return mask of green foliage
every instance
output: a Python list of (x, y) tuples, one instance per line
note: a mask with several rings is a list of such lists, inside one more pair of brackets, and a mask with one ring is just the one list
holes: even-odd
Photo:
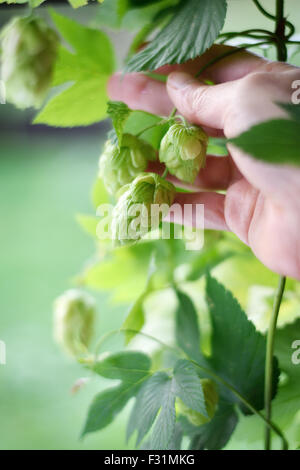
[(300, 165), (300, 105), (287, 105), (281, 104), (280, 106), (286, 110), (290, 115), (291, 119), (278, 119), (269, 121), (256, 125), (236, 138), (229, 140), (234, 144), (252, 156), (260, 160), (271, 163), (284, 164)]
[(194, 450), (220, 450), (225, 446), (234, 431), (238, 421), (238, 416), (233, 405), (227, 403), (224, 401), (219, 404), (219, 408), (212, 421), (202, 426), (201, 428), (193, 427), (185, 422), (185, 425), (187, 433), (192, 436), (190, 448)]
[[(171, 240), (152, 240), (144, 236), (140, 243), (115, 249), (107, 241), (97, 240), (98, 216), (78, 214), (77, 220), (81, 226), (96, 242), (96, 255), (77, 280), (81, 286), (110, 292), (114, 301), (132, 304), (120, 330), (127, 346), (132, 340), (134, 348), (144, 338), (155, 343), (155, 347), (141, 344), (146, 353), (128, 350), (100, 355), (86, 350), (92, 331), (89, 323), (81, 336), (84, 356), (79, 359), (92, 373), (108, 380), (118, 381), (117, 385), (101, 391), (94, 399), (90, 407), (82, 436), (102, 429), (109, 425), (130, 400), (134, 400), (127, 431), (128, 439), (136, 432), (137, 446), (143, 445), (153, 449), (179, 449), (184, 435), (192, 449), (221, 449), (228, 443), (239, 421), (247, 427), (247, 438), (251, 434), (247, 424), (263, 418), (265, 369), (266, 355), (266, 338), (257, 330), (227, 286), (232, 284), (232, 279), (225, 267), (234, 266), (235, 272), (243, 272), (247, 280), (238, 279), (235, 291), (243, 306), (262, 288), (261, 305), (271, 303), (274, 279), (250, 259), (249, 250), (241, 247), (227, 235), (206, 233), (206, 246), (198, 253), (185, 251), (185, 240), (176, 240), (176, 225), (170, 224)], [(133, 203), (141, 203), (148, 209), (152, 203), (173, 202), (175, 187), (158, 173), (145, 173), (149, 160), (155, 161), (157, 153), (169, 172), (182, 181), (192, 183), (204, 164), (206, 153), (222, 156), (228, 155), (226, 139), (210, 138), (207, 146), (207, 138), (198, 127), (189, 127), (190, 136), (172, 113), (168, 118), (133, 109), (121, 102), (107, 101), (106, 86), (115, 64), (113, 49), (107, 36), (98, 29), (99, 25), (137, 30), (128, 55), (126, 71), (141, 71), (164, 83), (167, 76), (150, 73), (165, 64), (180, 64), (201, 55), (215, 42), (224, 25), (227, 7), (227, 0), (105, 0), (93, 21), (94, 30), (52, 11), (52, 19), (65, 45), (60, 44), (52, 82), (53, 96), (33, 122), (63, 127), (84, 126), (100, 121), (108, 115), (114, 127), (101, 159), (99, 174), (92, 191), (92, 201), (95, 207), (114, 201), (118, 190), (118, 200), (111, 219), (117, 242), (123, 243), (118, 234), (123, 221), (128, 225), (132, 220), (129, 211)], [(255, 158), (266, 162), (299, 165), (300, 106), (278, 103), (286, 112), (287, 118), (263, 122), (230, 141)], [(298, 319), (293, 325), (285, 326), (276, 332), (276, 350), (282, 375), (274, 356), (273, 393), (274, 399), (273, 414), (282, 429), (290, 427), (299, 408), (299, 375), (297, 367), (291, 362), (291, 345), (300, 330)], [(168, 331), (160, 324), (161, 336), (157, 340), (147, 333), (153, 328), (154, 307), (150, 312), (151, 301), (156, 304), (163, 299), (157, 310), (162, 313), (174, 301), (170, 311), (173, 331)], [(287, 309), (299, 303), (297, 287), (290, 281), (283, 304), (281, 326), (296, 315)], [(77, 354), (78, 336), (78, 316), (82, 307), (72, 305), (72, 351)], [(247, 310), (251, 318), (256, 311), (255, 323), (263, 330), (265, 312), (253, 305)], [(69, 0), (74, 9), (87, 4), (87, 0)], [(172, 128), (186, 131), (177, 141), (172, 134)], [(226, 287), (211, 276), (210, 271), (225, 279)], [(69, 323), (65, 337), (70, 351)], [(36, 8), (42, 0), (31, 0), (30, 5)], [(155, 38), (143, 48), (139, 47), (151, 36)], [(210, 384), (214, 393), (207, 399)], [(157, 234), (162, 235), (162, 227), (157, 227)]]
[(59, 52), (52, 85), (56, 86), (73, 82), (68, 88), (52, 98), (35, 119), (33, 123), (39, 123), (62, 127), (83, 126), (99, 121), (105, 117), (107, 97), (106, 92), (106, 85), (109, 75), (114, 71), (114, 53), (108, 37), (104, 33), (81, 25), (59, 14), (52, 10), (51, 15), (57, 28), (65, 40), (72, 46), (74, 53), (61, 46)]
[(186, 360), (179, 360), (175, 366), (174, 371), (174, 391), (177, 397), (178, 397), (191, 409), (196, 411), (205, 417), (208, 417), (204, 394), (201, 382), (199, 377), (194, 366), (190, 362)]
[(137, 446), (140, 444), (151, 428), (156, 418), (159, 411), (163, 405), (164, 401), (164, 397), (168, 394), (171, 381), (169, 376), (164, 372), (156, 372), (142, 387), (137, 395), (136, 401), (131, 413), (128, 424), (127, 435), (129, 439), (136, 429), (138, 433), (137, 438)]
[[(206, 292), (207, 300), (212, 322), (212, 354), (209, 359), (209, 363), (218, 374), (225, 378), (228, 383), (234, 384), (235, 389), (242, 395), (258, 410), (262, 409), (264, 405), (264, 375), (265, 353), (266, 342), (265, 337), (256, 330), (253, 324), (249, 321), (236, 300), (229, 291), (228, 291), (211, 276), (207, 276)], [(275, 362), (274, 379), (274, 395), (276, 392), (276, 385), (278, 380), (279, 372)], [(230, 402), (235, 402), (237, 398), (224, 390), (226, 399)], [(250, 412), (242, 407), (243, 412)]]
[(198, 324), (197, 314), (194, 306), (192, 302), (188, 296), (180, 291), (176, 290), (178, 301), (178, 305), (176, 313), (176, 337), (177, 343), (181, 349), (193, 359), (198, 360), (200, 356), (200, 332)]
[(178, 9), (171, 20), (147, 47), (130, 59), (125, 71), (132, 72), (130, 71), (154, 70), (166, 64), (182, 63), (201, 54), (211, 46), (217, 37), (223, 26), (226, 14), (226, 0), (219, 0), (189, 0), (180, 2)]
[(144, 381), (150, 374), (151, 360), (145, 355), (138, 352), (122, 352), (107, 357), (102, 360), (98, 360), (95, 365), (92, 366), (92, 370), (96, 373), (107, 378), (121, 380), (121, 384), (113, 388), (107, 390), (97, 395), (94, 400), (89, 410), (86, 423), (82, 432), (82, 436), (106, 427), (123, 408), (131, 397), (135, 395)]
[(115, 102), (109, 101), (108, 104), (108, 108), (107, 112), (108, 116), (112, 119), (112, 121), (118, 140), (119, 146), (121, 143), (121, 141), (123, 133), (124, 126), (127, 119), (130, 115), (131, 111), (130, 109), (125, 103), (121, 102)]

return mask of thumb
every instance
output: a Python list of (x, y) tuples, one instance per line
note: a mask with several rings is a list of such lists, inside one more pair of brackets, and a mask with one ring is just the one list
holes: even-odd
[(185, 73), (174, 72), (169, 75), (167, 83), (167, 91), (172, 101), (180, 113), (190, 121), (196, 124), (223, 130), (224, 128), (225, 120), (229, 107), (232, 103), (233, 95), (237, 81), (228, 82), (221, 84), (211, 86), (205, 85), (190, 75)]

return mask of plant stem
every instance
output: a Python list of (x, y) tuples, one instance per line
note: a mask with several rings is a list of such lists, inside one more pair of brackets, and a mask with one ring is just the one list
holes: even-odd
[(254, 3), (261, 13), (268, 18), (274, 20), (276, 19), (276, 17), (265, 10), (265, 9), (260, 3), (258, 0), (253, 0)]
[(165, 167), (165, 169), (161, 177), (164, 179), (166, 179), (166, 178), (169, 172), (167, 167), (166, 169)]
[[(268, 332), (267, 337), (266, 363), (265, 368), (265, 401), (266, 417), (270, 422), (272, 414), (272, 396), (273, 392), (272, 388), (273, 380), (273, 367), (274, 345), (274, 341), (277, 323), (281, 302), (282, 300), (286, 282), (286, 278), (281, 275), (279, 282), (276, 294)], [(266, 427), (265, 432), (265, 450), (270, 450), (271, 446), (271, 432), (270, 427)]]
[[(286, 278), (281, 275), (276, 294), (267, 337), (266, 363), (265, 366), (265, 403), (266, 417), (269, 421), (272, 415), (273, 371), (274, 342), (278, 317), (286, 282)], [(277, 57), (279, 61), (287, 61), (287, 50), (285, 32), (286, 21), (284, 15), (284, 0), (276, 0), (276, 30), (275, 32), (277, 40)], [(265, 450), (271, 450), (271, 431), (269, 427), (266, 427), (265, 432)]]
[(218, 56), (213, 59), (205, 64), (198, 72), (195, 77), (198, 77), (207, 69), (213, 65), (226, 58), (237, 53), (249, 48), (256, 47), (267, 44), (270, 44), (271, 41), (263, 41), (265, 42), (261, 42), (253, 44), (246, 44), (237, 48), (233, 48), (225, 53)]
[(277, 39), (277, 57), (279, 61), (284, 61), (284, 63), (287, 59), (287, 52), (285, 32), (286, 21), (284, 15), (284, 0), (276, 0), (276, 28), (275, 32)]
[(273, 431), (281, 438), (282, 442), (282, 449), (287, 451), (288, 447), (288, 443), (286, 439), (279, 428), (273, 423), (272, 423), (270, 419), (266, 417), (254, 407), (251, 404), (245, 397), (238, 392), (235, 388), (222, 378), (209, 369), (205, 367), (201, 366), (195, 361), (190, 359), (190, 363), (191, 362), (205, 373), (213, 378), (224, 386), (234, 394), (252, 413), (257, 415), (265, 422), (268, 429)]
[(152, 129), (153, 128), (157, 127), (157, 126), (165, 124), (167, 121), (165, 120), (163, 120), (161, 121), (146, 127), (136, 134), (136, 137), (140, 137), (141, 135), (147, 131)]
[(103, 336), (97, 344), (95, 356), (97, 356), (100, 348), (104, 343), (107, 339), (116, 334), (133, 333), (137, 334), (154, 341), (170, 351), (171, 351), (177, 355), (182, 356), (182, 354), (192, 363), (206, 374), (210, 376), (229, 390), (254, 414), (258, 416), (266, 423), (267, 427), (275, 432), (280, 438), (282, 442), (282, 449), (287, 451), (288, 447), (288, 443), (280, 429), (260, 412), (248, 402), (248, 400), (242, 395), (230, 384), (218, 375), (209, 369), (205, 367), (200, 365), (195, 361), (190, 358), (187, 354), (177, 347), (171, 346), (154, 337), (150, 335), (137, 330), (121, 328), (122, 329), (115, 330)]
[(169, 119), (170, 119), (174, 118), (177, 112), (177, 108), (175, 107), (174, 107), (169, 117)]

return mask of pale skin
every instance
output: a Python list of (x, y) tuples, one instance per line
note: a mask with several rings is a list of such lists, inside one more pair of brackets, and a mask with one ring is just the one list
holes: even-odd
[[(179, 66), (166, 66), (158, 72), (168, 74), (167, 85), (137, 73), (129, 74), (124, 77), (119, 73), (110, 78), (108, 89), (111, 99), (125, 101), (132, 109), (140, 109), (162, 115), (168, 115), (174, 107), (190, 122), (201, 126), (212, 136), (235, 137), (255, 124), (273, 118), (286, 117), (285, 113), (274, 103), (279, 102), (291, 102), (292, 84), (295, 80), (300, 80), (300, 68), (277, 62), (271, 62), (247, 52), (242, 52), (231, 56), (208, 69), (204, 76), (197, 80), (193, 77), (206, 62), (224, 52), (228, 46), (213, 46), (204, 56)], [(248, 244), (258, 259), (273, 271), (300, 280), (300, 169), (285, 165), (273, 165), (262, 163), (247, 155), (231, 144), (229, 148), (230, 156), (223, 158), (208, 156), (206, 168), (200, 172), (195, 185), (199, 191), (193, 194), (177, 194), (176, 203), (205, 204), (205, 226), (210, 229), (229, 230), (235, 233), (244, 243)], [(212, 80), (216, 85), (208, 86), (203, 83), (204, 78)], [(214, 191), (227, 190), (225, 195)]]

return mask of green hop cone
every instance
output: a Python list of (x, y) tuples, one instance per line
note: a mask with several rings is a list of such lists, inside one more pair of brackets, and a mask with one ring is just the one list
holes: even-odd
[(54, 31), (50, 29), (44, 20), (40, 18), (31, 17), (17, 17), (12, 19), (4, 28), (1, 34), (2, 62), (2, 79), (5, 85), (6, 95), (6, 100), (11, 103), (20, 108), (36, 107), (37, 108), (41, 106), (50, 87), (57, 52), (58, 42), (58, 37)]
[(100, 158), (99, 166), (100, 170), (99, 175), (103, 180), (106, 188), (109, 193), (114, 194), (123, 186), (133, 181), (136, 176), (147, 169), (148, 161), (152, 161), (156, 160), (156, 153), (152, 146), (143, 140), (131, 134), (123, 134), (121, 145), (120, 148), (117, 143), (113, 143), (110, 139), (106, 142), (103, 153)]
[(77, 357), (81, 355), (86, 354), (93, 332), (95, 313), (95, 304), (94, 300), (91, 296), (76, 289), (72, 289), (67, 291), (56, 300), (54, 306), (54, 336), (56, 341), (69, 355)]
[(175, 196), (175, 188), (172, 183), (165, 180), (158, 175), (153, 173), (145, 173), (140, 175), (130, 184), (122, 188), (118, 202), (113, 211), (112, 217), (111, 230), (112, 238), (116, 246), (120, 246), (128, 244), (138, 240), (151, 230), (158, 228), (160, 222), (167, 214)]
[(164, 162), (169, 172), (180, 180), (189, 183), (194, 183), (195, 179), (201, 168), (205, 167), (208, 138), (205, 132), (201, 129), (197, 127), (184, 125), (183, 123), (175, 123), (168, 130), (161, 142), (159, 157), (161, 162)]
[(199, 412), (193, 410), (185, 405), (181, 399), (177, 398), (176, 403), (176, 408), (178, 413), (187, 417), (191, 424), (195, 426), (200, 426), (207, 423), (211, 421), (215, 414), (217, 407), (219, 399), (215, 383), (209, 379), (202, 379), (201, 382), (205, 399), (206, 408), (208, 417), (203, 415)]

